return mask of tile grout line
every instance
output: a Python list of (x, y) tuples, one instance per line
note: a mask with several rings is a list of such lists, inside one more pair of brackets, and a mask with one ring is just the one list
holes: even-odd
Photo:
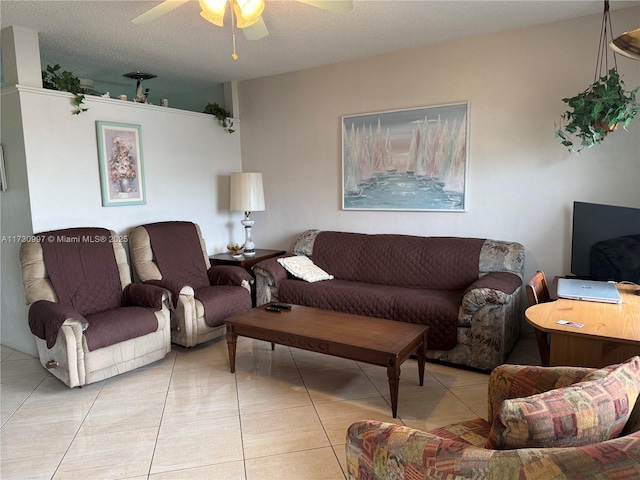
[[(238, 411), (239, 430), (240, 434), (241, 446), (242, 460), (245, 480), (247, 480), (247, 471), (246, 458), (244, 448), (244, 440), (242, 424), (242, 415), (240, 403), (240, 394), (238, 386), (237, 371), (237, 364), (236, 366), (236, 371), (233, 373), (234, 377), (236, 393), (236, 400)], [(230, 363), (229, 364), (229, 370), (230, 368)], [(228, 361), (230, 362), (230, 357)]]
[(151, 476), (151, 472), (156, 451), (159, 439), (159, 435), (163, 424), (165, 411), (167, 406), (168, 396), (171, 385), (175, 371), (175, 367), (177, 362), (178, 357), (177, 352), (174, 356), (173, 363), (169, 380), (166, 390), (165, 394), (165, 398), (161, 415), (159, 424), (157, 430), (156, 437), (152, 451), (147, 475), (147, 479)]
[[(309, 392), (309, 388), (299, 367), (296, 361), (296, 357), (291, 350), (291, 347), (287, 347), (295, 365), (305, 390), (313, 407), (313, 411), (316, 412), (316, 416), (317, 416), (325, 436), (333, 454), (344, 477), (346, 479), (347, 477), (342, 467), (340, 460), (336, 454), (336, 452), (331, 443), (331, 439), (323, 422), (315, 402), (313, 400)], [(316, 449), (310, 449), (306, 450), (299, 450), (304, 451), (318, 450)]]
[[(93, 401), (90, 408), (87, 411), (83, 419), (70, 442), (58, 464), (51, 477), (52, 480), (54, 479), (60, 467), (70, 450), (74, 442), (78, 436), (78, 434), (85, 422), (96, 402), (106, 383), (106, 379), (104, 379), (100, 388)], [(76, 388), (82, 388), (81, 386)]]

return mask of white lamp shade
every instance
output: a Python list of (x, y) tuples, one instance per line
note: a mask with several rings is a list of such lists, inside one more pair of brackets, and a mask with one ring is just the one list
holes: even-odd
[(248, 212), (265, 210), (265, 206), (262, 177), (262, 173), (231, 173), (230, 210)]

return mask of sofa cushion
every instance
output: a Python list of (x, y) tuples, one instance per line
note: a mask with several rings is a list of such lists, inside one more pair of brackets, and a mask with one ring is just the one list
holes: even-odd
[(392, 318), (385, 316), (392, 312), (394, 300), (392, 289), (386, 286), (366, 284), (341, 280), (334, 280), (327, 282), (308, 283), (293, 279), (287, 279), (279, 282), (278, 299), (282, 302), (301, 305), (316, 308), (381, 318)]
[(292, 278), (279, 282), (278, 301), (323, 309), (387, 319), (402, 319), (407, 322), (429, 326), (428, 350), (449, 350), (457, 344), (457, 315), (462, 296), (462, 291), (455, 292), (435, 290), (424, 290), (347, 281), (335, 279), (329, 282), (306, 283)]
[(601, 372), (595, 372), (589, 376), (592, 380), (583, 381), (574, 385), (524, 398), (505, 400), (501, 405), (499, 414), (493, 423), (486, 448), (505, 449), (532, 447), (570, 447), (587, 445), (604, 441), (617, 437), (625, 426), (638, 396), (640, 385), (640, 357), (634, 357), (628, 361)]
[(332, 280), (334, 277), (323, 270), (312, 262), (311, 259), (305, 256), (289, 256), (291, 257), (278, 258), (277, 260), (287, 271), (289, 273), (295, 277), (311, 283), (326, 280)]
[[(210, 286), (198, 288), (194, 290), (194, 295), (201, 305), (196, 304), (197, 311), (196, 313), (198, 317), (204, 316), (206, 325), (212, 328), (223, 325), (224, 319), (228, 318), (251, 309), (251, 295), (247, 289), (239, 286)], [(202, 304), (203, 312), (199, 309)]]
[(158, 309), (133, 306), (126, 306), (86, 315), (88, 326), (84, 332), (88, 350), (92, 351), (113, 345), (154, 332), (158, 329), (158, 319), (154, 313)]

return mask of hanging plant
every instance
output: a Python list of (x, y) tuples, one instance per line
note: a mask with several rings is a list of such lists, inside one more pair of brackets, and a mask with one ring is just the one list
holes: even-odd
[[(624, 83), (615, 69), (611, 69), (606, 76), (601, 77), (584, 91), (574, 97), (561, 99), (572, 109), (562, 113), (560, 124), (556, 126), (555, 136), (561, 139), (564, 146), (568, 147), (569, 151), (579, 153), (584, 147), (590, 148), (602, 142), (608, 133), (614, 130), (621, 125), (625, 128), (631, 123), (640, 110), (640, 105), (636, 99), (636, 94), (640, 88), (640, 86), (628, 92), (625, 89)], [(574, 137), (580, 140), (580, 148), (574, 149)]]
[[(636, 100), (636, 94), (640, 88), (639, 86), (629, 92), (625, 91), (625, 86), (617, 71), (617, 54), (613, 53), (614, 68), (609, 69), (608, 46), (613, 40), (611, 36), (612, 29), (609, 8), (609, 0), (604, 0), (604, 8), (594, 80), (588, 88), (574, 97), (561, 99), (573, 110), (568, 110), (562, 114), (560, 123), (555, 125), (555, 137), (560, 138), (562, 144), (568, 148), (570, 152), (578, 153), (585, 147), (590, 148), (602, 142), (608, 133), (616, 129), (621, 125), (625, 128), (630, 124), (640, 110), (640, 106)], [(573, 143), (580, 139), (580, 148), (575, 149)]]
[(82, 93), (82, 91), (79, 78), (73, 75), (73, 73), (68, 71), (61, 71), (61, 66), (57, 64), (53, 66), (47, 65), (46, 70), (42, 72), (43, 88), (69, 92), (74, 94), (74, 97), (72, 114), (77, 115), (88, 110), (88, 108), (82, 107), (85, 97)]
[(236, 129), (232, 129), (233, 123), (230, 113), (216, 103), (208, 103), (202, 113), (214, 115), (218, 120), (221, 126), (229, 133), (233, 133)]

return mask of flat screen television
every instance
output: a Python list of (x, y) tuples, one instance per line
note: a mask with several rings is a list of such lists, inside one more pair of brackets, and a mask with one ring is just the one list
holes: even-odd
[(640, 208), (634, 208), (595, 204), (575, 201), (573, 208), (573, 225), (571, 255), (571, 273), (576, 276), (594, 280), (602, 280), (629, 281), (640, 284)]

